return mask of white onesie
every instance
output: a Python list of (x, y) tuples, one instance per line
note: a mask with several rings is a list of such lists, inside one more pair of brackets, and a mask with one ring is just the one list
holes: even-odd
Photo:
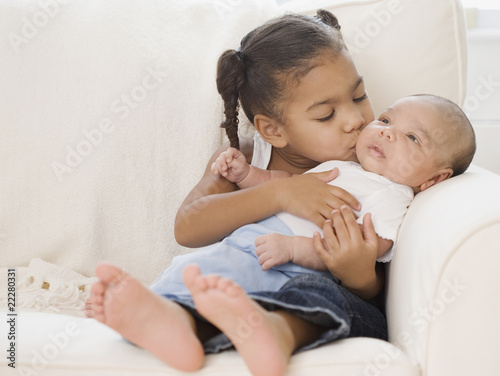
[[(357, 221), (361, 224), (364, 214), (371, 213), (376, 233), (381, 237), (391, 240), (395, 243), (399, 228), (409, 205), (414, 197), (414, 193), (411, 187), (395, 183), (380, 175), (366, 171), (357, 162), (343, 161), (329, 161), (321, 164), (305, 173), (326, 171), (338, 166), (339, 176), (329, 183), (342, 188), (353, 195), (362, 204), (362, 210), (355, 212), (359, 216)], [(295, 235), (311, 237), (316, 230), (322, 234), (321, 229), (312, 222), (288, 213), (283, 212), (275, 215), (286, 224)], [(263, 140), (257, 132), (254, 137), (254, 153), (251, 164), (264, 169), (269, 165), (272, 146)], [(376, 261), (389, 262), (392, 258), (394, 246)]]

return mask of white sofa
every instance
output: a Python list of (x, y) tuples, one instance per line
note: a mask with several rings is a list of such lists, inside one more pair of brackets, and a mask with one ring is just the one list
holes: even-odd
[[(215, 60), (225, 48), (235, 48), (249, 29), (286, 10), (310, 13), (322, 6), (338, 16), (348, 44), (369, 91), (376, 113), (401, 96), (423, 92), (439, 94), (461, 103), (465, 95), (466, 53), (463, 11), (457, 0), (290, 1), (279, 7), (273, 1), (255, 0), (169, 0), (39, 0), (0, 0), (0, 212), (0, 305), (8, 309), (7, 268), (16, 268), (16, 326), (11, 330), (5, 308), (0, 321), (0, 375), (180, 375), (147, 353), (121, 339), (118, 334), (95, 321), (84, 318), (79, 310), (92, 282), (95, 264), (105, 259), (121, 266), (149, 284), (176, 254), (191, 251), (178, 246), (173, 239), (173, 219), (182, 199), (198, 180), (211, 153), (224, 138), (218, 126), (223, 109), (215, 87)], [(413, 375), (440, 376), (499, 375), (500, 305), (498, 298), (499, 277), (500, 176), (474, 166), (463, 174), (418, 195), (407, 213), (398, 238), (396, 254), (388, 269), (387, 306), (389, 342), (366, 338), (345, 339), (292, 357), (288, 375)], [(244, 363), (235, 351), (207, 356), (206, 366), (194, 375), (248, 375)], [(7, 334), (15, 334), (16, 342), (11, 345)], [(15, 360), (16, 370), (7, 366)]]

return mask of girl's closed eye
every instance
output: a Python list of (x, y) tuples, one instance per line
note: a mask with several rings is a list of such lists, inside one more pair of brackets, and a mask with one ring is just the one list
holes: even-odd
[(357, 98), (355, 98), (352, 100), (356, 103), (359, 103), (368, 98), (367, 94), (365, 92), (363, 95)]

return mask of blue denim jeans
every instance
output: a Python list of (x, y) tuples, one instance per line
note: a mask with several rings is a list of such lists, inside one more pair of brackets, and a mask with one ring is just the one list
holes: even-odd
[[(383, 293), (373, 300), (367, 301), (353, 294), (339, 284), (338, 280), (334, 277), (315, 273), (307, 273), (293, 277), (277, 291), (271, 292), (258, 292), (250, 293), (249, 296), (259, 303), (262, 307), (269, 311), (281, 310), (286, 311), (308, 322), (324, 327), (325, 331), (322, 336), (312, 343), (297, 350), (297, 352), (304, 351), (342, 338), (355, 337), (372, 337), (387, 340), (387, 327), (385, 315), (383, 308)], [(215, 353), (232, 347), (232, 343), (222, 332), (204, 342), (205, 353)], [(167, 298), (176, 301), (192, 313), (195, 318), (206, 322), (206, 320), (196, 312), (193, 302), (189, 297), (182, 297), (170, 295), (163, 295)]]

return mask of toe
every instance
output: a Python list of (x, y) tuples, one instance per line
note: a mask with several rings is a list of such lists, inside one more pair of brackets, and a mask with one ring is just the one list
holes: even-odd
[(110, 284), (116, 283), (123, 279), (126, 274), (123, 270), (113, 265), (105, 263), (99, 263), (96, 267), (96, 275), (103, 283)]
[(185, 285), (190, 289), (195, 288), (196, 282), (196, 281), (200, 279), (197, 277), (201, 276), (201, 271), (198, 265), (194, 264), (190, 264), (185, 267), (183, 271), (183, 280)]
[(94, 312), (92, 306), (92, 305), (87, 303), (85, 306), (84, 310), (85, 316), (89, 318), (93, 318), (94, 316)]
[(205, 277), (205, 278), (208, 288), (213, 289), (217, 288), (219, 282), (221, 278), (217, 275), (209, 275)]
[(233, 283), (227, 286), (226, 291), (226, 292), (229, 296), (234, 297), (241, 295), (246, 295), (245, 291), (243, 290), (241, 286), (233, 282)]
[(220, 279), (218, 282), (217, 288), (220, 290), (225, 292), (228, 288), (234, 285), (234, 282), (227, 278), (220, 278)]
[(91, 299), (95, 299), (97, 296), (101, 296), (103, 295), (105, 291), (105, 287), (103, 283), (101, 282), (97, 282), (93, 284), (90, 291), (91, 291)]

